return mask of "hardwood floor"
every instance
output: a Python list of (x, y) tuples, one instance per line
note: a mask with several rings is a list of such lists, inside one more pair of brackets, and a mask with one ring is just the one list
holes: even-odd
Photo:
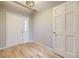
[(32, 43), (28, 43), (22, 44), (8, 48), (1, 50), (0, 51), (0, 57), (3, 58), (59, 58), (61, 57), (57, 55), (53, 53), (53, 52), (46, 48), (38, 44), (34, 43), (30, 42)]

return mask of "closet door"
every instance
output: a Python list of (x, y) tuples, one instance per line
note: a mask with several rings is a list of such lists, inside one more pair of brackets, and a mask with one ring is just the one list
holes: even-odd
[(55, 30), (54, 28), (54, 33), (53, 33), (55, 37), (54, 42), (54, 48), (55, 52), (56, 52), (61, 55), (64, 56), (65, 52), (65, 5), (63, 5), (65, 4), (61, 5), (55, 8), (54, 10), (55, 14), (54, 12), (54, 18), (55, 16), (54, 20), (55, 24), (54, 22), (54, 26)]
[(24, 20), (22, 16), (12, 12), (6, 12), (6, 46), (9, 47), (19, 44), (23, 43), (24, 42), (22, 38), (22, 34), (23, 24), (23, 20)]
[(75, 46), (75, 35), (74, 37), (75, 33), (75, 22), (74, 15), (74, 11), (73, 6), (74, 8), (73, 3), (74, 2), (67, 2), (65, 8), (66, 6), (66, 57), (69, 57), (73, 56), (75, 51), (74, 52), (75, 48), (74, 50)]
[(6, 13), (3, 7), (1, 5), (0, 8), (0, 49), (3, 48), (7, 47), (6, 46), (6, 18), (5, 20), (6, 16)]

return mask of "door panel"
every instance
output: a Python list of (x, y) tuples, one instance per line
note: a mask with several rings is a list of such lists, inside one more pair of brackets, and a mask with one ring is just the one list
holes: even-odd
[(74, 17), (73, 14), (74, 13), (70, 13), (66, 14), (66, 34), (71, 35), (75, 34), (74, 33), (74, 29), (76, 29), (74, 27), (75, 21), (73, 17)]
[(59, 33), (63, 34), (65, 31), (65, 16), (61, 15), (63, 16), (58, 16), (55, 18), (56, 22), (56, 32)]
[(60, 52), (65, 52), (65, 39), (64, 41), (65, 37), (66, 36), (60, 35), (56, 35), (56, 38), (55, 42), (56, 48), (55, 46), (56, 50), (62, 51)]
[(73, 2), (67, 2), (65, 6), (66, 12), (67, 13), (73, 12)]
[(63, 5), (65, 4), (61, 5), (55, 8), (55, 16), (57, 16), (65, 14), (65, 5)]
[(74, 38), (75, 40), (74, 36), (66, 36), (66, 53), (73, 54), (74, 50), (74, 42), (75, 44)]

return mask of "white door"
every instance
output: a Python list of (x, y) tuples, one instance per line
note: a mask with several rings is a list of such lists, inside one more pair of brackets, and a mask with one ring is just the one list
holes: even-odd
[(23, 20), (23, 16), (10, 12), (6, 12), (6, 46), (8, 47), (18, 44), (23, 43), (22, 36), (22, 32)]
[(70, 57), (74, 56), (75, 50), (75, 35), (74, 37), (75, 33), (75, 20), (77, 19), (74, 19), (74, 7), (73, 9), (74, 5), (73, 2), (67, 2), (65, 7), (66, 9), (66, 15), (65, 13), (66, 17), (65, 15), (66, 19), (66, 57)]
[(65, 52), (65, 5), (61, 5), (57, 7), (54, 9), (54, 18), (55, 16), (54, 20), (55, 24), (54, 22), (54, 26), (55, 30), (54, 28), (54, 33), (53, 33), (55, 38), (54, 41), (54, 48), (57, 53), (64, 56)]
[(24, 22), (23, 27), (23, 38), (24, 42), (29, 42), (29, 17), (24, 17), (24, 21), (23, 24)]
[(54, 30), (54, 48), (56, 51), (56, 52), (65, 57), (74, 57), (75, 53), (74, 55), (75, 51), (75, 26), (76, 28), (75, 24), (76, 20), (74, 17), (74, 9), (75, 5), (74, 7), (74, 2), (65, 2), (67, 3), (57, 6), (54, 10), (54, 26), (52, 27), (56, 28)]

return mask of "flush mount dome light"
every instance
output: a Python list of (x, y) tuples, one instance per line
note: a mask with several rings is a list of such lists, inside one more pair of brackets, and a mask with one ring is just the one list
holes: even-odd
[(33, 8), (35, 4), (34, 1), (26, 1), (26, 3), (27, 7), (32, 8)]

